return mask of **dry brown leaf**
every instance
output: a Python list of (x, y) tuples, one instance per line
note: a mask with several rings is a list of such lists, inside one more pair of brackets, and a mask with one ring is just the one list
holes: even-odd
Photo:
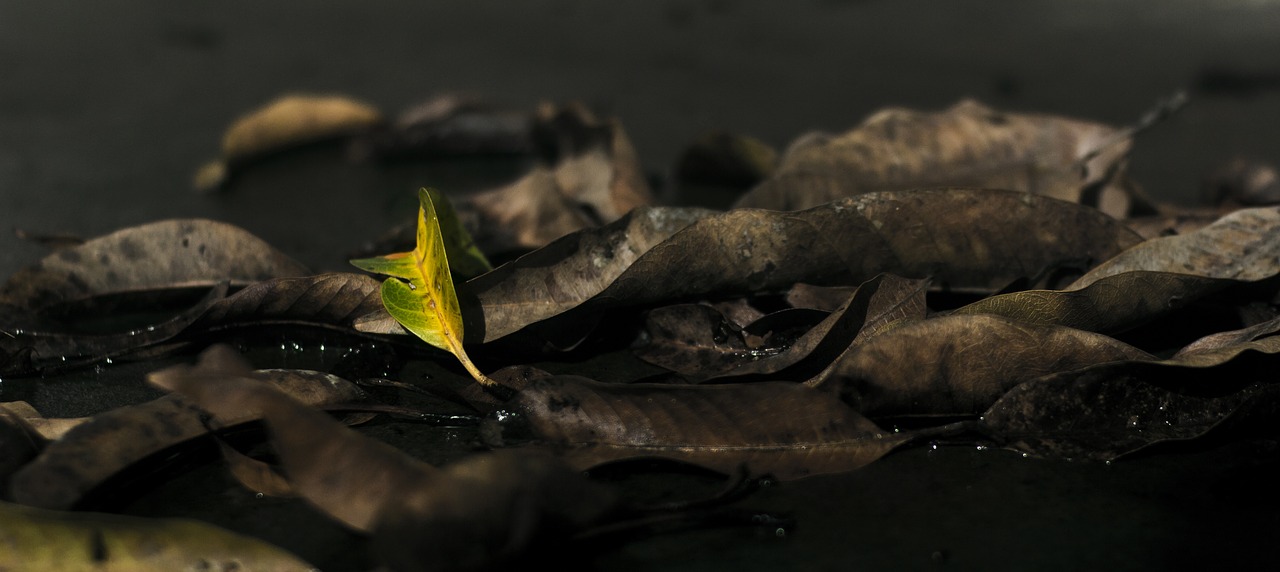
[[(1116, 217), (1126, 216), (1135, 197), (1124, 174), (1124, 160), (1130, 145), (1128, 140), (1110, 143), (1120, 130), (1101, 124), (1047, 115), (998, 112), (972, 100), (964, 100), (941, 112), (924, 112), (894, 107), (876, 112), (851, 131), (838, 135), (810, 134), (796, 141), (785, 153), (774, 176), (744, 196), (736, 206), (797, 211), (861, 193), (940, 186), (972, 186), (1017, 190), (1090, 205)], [(1082, 166), (1078, 164), (1088, 153), (1102, 149)]]
[(458, 295), (465, 300), (470, 292), (482, 316), (466, 323), (470, 339), (492, 341), (539, 321), (557, 318), (539, 327), (564, 332), (574, 322), (598, 316), (602, 308), (642, 305), (675, 300), (784, 290), (797, 282), (855, 285), (885, 271), (913, 278), (931, 277), (939, 288), (965, 292), (992, 292), (1020, 278), (1032, 277), (1031, 283), (1052, 282), (1059, 272), (1080, 271), (1141, 241), (1120, 223), (1090, 208), (1018, 192), (967, 189), (871, 193), (795, 213), (742, 209), (711, 215), (695, 211), (650, 208), (637, 210), (617, 224), (573, 235), (464, 284)]
[(223, 135), (220, 158), (201, 167), (194, 176), (194, 188), (203, 192), (215, 190), (225, 184), (244, 164), (270, 154), (312, 143), (347, 136), (370, 129), (383, 121), (381, 112), (372, 106), (346, 97), (297, 94), (283, 96), (237, 119)]
[(992, 315), (947, 316), (906, 323), (850, 348), (829, 367), (806, 384), (836, 392), (855, 409), (871, 417), (976, 415), (987, 409), (999, 397), (1017, 385), (1045, 375), (1111, 361), (1153, 359), (1149, 354), (1106, 336), (1068, 328), (1020, 323)]
[(1210, 278), (1254, 281), (1280, 274), (1280, 207), (1259, 207), (1236, 211), (1225, 216), (1208, 226), (1189, 234), (1164, 237), (1146, 241), (1131, 248), (1100, 265), (1066, 288), (1078, 289), (1109, 276), (1136, 271), (1150, 271), (1189, 274)]
[(555, 448), (575, 467), (586, 468), (621, 459), (650, 458), (674, 459), (730, 474), (744, 464), (753, 472), (788, 480), (818, 474), (856, 470), (915, 437), (886, 432), (842, 403), (833, 394), (790, 383), (773, 382), (715, 385), (605, 384), (569, 375), (535, 380), (512, 400), (513, 407), (522, 413), (536, 438)]
[[(12, 482), (13, 497), (23, 504), (48, 508), (70, 508), (113, 475), (153, 454), (208, 433), (202, 412), (180, 396), (167, 396), (145, 403), (107, 411), (74, 428), (44, 449), (41, 455), (15, 475)], [(236, 353), (223, 345), (204, 352), (197, 366), (177, 366), (151, 374), (152, 379), (180, 378), (207, 385), (209, 391), (217, 391), (218, 383), (225, 378), (244, 379), (251, 383), (273, 386), (311, 404), (349, 403), (362, 399), (363, 392), (351, 383), (325, 373), (297, 370), (251, 370)], [(253, 409), (243, 408), (218, 419), (228, 425), (251, 421), (259, 418)]]
[(305, 267), (246, 231), (226, 223), (200, 219), (175, 219), (131, 227), (90, 240), (79, 246), (61, 249), (11, 276), (0, 290), (0, 303), (9, 304), (37, 312), (54, 305), (71, 303), (100, 295), (175, 288), (209, 288), (225, 281), (235, 286), (278, 277), (302, 276), (310, 273)]

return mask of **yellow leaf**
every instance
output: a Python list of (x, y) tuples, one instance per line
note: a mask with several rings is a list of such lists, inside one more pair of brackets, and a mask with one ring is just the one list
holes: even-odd
[(286, 551), (258, 539), (241, 535), (198, 521), (183, 519), (153, 519), (94, 513), (53, 511), (0, 502), (0, 571), (161, 572), (196, 569), (285, 572), (317, 570)]
[(464, 280), (478, 276), (492, 270), (492, 266), (471, 236), (462, 225), (451, 203), (443, 193), (433, 188), (426, 189), (436, 211), (437, 218), (449, 263), (450, 270)]
[(419, 189), (420, 205), (416, 237), (416, 246), (414, 251), (367, 259), (351, 260), (352, 264), (367, 271), (392, 276), (382, 283), (381, 294), (383, 303), (389, 314), (408, 330), (432, 345), (453, 353), (477, 381), (485, 385), (496, 384), (476, 368), (467, 355), (463, 346), (463, 323), (461, 311), (450, 272), (449, 261), (441, 234), (439, 218), (428, 189)]

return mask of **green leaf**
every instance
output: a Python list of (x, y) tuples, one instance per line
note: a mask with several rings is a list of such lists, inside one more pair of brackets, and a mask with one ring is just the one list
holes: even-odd
[(450, 271), (449, 259), (441, 231), (440, 219), (428, 189), (419, 189), (420, 205), (417, 228), (415, 249), (410, 252), (398, 253), (367, 259), (351, 260), (352, 264), (364, 270), (393, 277), (383, 282), (381, 289), (383, 305), (391, 316), (405, 328), (433, 346), (453, 353), (477, 381), (485, 385), (494, 385), (493, 381), (478, 370), (468, 357), (463, 347), (463, 323), (461, 311)]
[(477, 245), (475, 241), (462, 225), (449, 199), (439, 190), (432, 188), (425, 188), (436, 210), (437, 219), (451, 271), (464, 280), (486, 273), (494, 268)]

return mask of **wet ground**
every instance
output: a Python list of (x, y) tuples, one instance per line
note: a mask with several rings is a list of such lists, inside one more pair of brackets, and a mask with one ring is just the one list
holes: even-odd
[[(1176, 88), (1192, 88), (1191, 105), (1137, 140), (1131, 166), (1135, 178), (1156, 198), (1187, 203), (1196, 199), (1202, 177), (1218, 162), (1239, 155), (1280, 163), (1280, 33), (1280, 3), (1260, 0), (1015, 2), (826, 1), (787, 4), (751, 1), (589, 3), (568, 1), (437, 3), (406, 2), (293, 2), (113, 0), (100, 2), (0, 0), (0, 276), (42, 256), (42, 249), (11, 236), (11, 228), (92, 236), (126, 226), (169, 217), (208, 217), (239, 224), (318, 269), (344, 269), (348, 250), (402, 219), (416, 187), (487, 177), (483, 165), (435, 164), (376, 171), (346, 166), (337, 152), (284, 159), (250, 173), (226, 195), (197, 195), (189, 190), (192, 170), (216, 153), (221, 130), (237, 115), (286, 91), (342, 92), (394, 111), (439, 92), (471, 91), (517, 106), (578, 98), (622, 119), (650, 173), (664, 177), (683, 144), (715, 127), (751, 134), (780, 147), (809, 129), (844, 130), (886, 104), (938, 109), (966, 96), (1003, 109), (1042, 111), (1126, 124)], [(1273, 567), (1279, 559), (1270, 547), (1280, 528), (1274, 507), (1280, 455), (1263, 441), (1162, 451), (1110, 465), (1029, 460), (1009, 453), (965, 447), (919, 448), (895, 454), (853, 475), (814, 478), (764, 491), (752, 504), (794, 516), (799, 524), (782, 539), (751, 528), (666, 534), (607, 552), (598, 561), (606, 569), (794, 569), (1123, 570)], [(340, 530), (303, 535), (223, 509), (248, 503), (225, 496), (191, 500), (210, 520), (258, 532), (308, 556), (343, 562), (331, 549)], [(121, 369), (105, 380), (64, 380), (41, 389), (43, 398), (71, 416), (108, 405), (98, 397), (107, 389), (124, 402), (136, 399)], [(164, 494), (138, 500), (132, 510), (149, 515), (185, 512)]]

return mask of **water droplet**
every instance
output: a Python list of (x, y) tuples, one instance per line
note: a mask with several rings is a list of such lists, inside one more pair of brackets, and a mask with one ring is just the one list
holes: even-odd
[(929, 446), (930, 450), (936, 451), (939, 447), (938, 442), (934, 441), (930, 441)]
[(1110, 466), (1112, 465), (1112, 461), (1111, 460), (1108, 460), (1104, 462), (1106, 466)]
[(1022, 458), (1029, 458), (1029, 453), (1025, 453), (1025, 452), (1021, 454)]
[(109, 358), (105, 358), (105, 363), (109, 365), (113, 364), (113, 360), (112, 359), (108, 357)]
[(255, 498), (257, 499), (261, 499), (265, 497), (264, 493), (263, 493), (260, 492), (255, 494)]

